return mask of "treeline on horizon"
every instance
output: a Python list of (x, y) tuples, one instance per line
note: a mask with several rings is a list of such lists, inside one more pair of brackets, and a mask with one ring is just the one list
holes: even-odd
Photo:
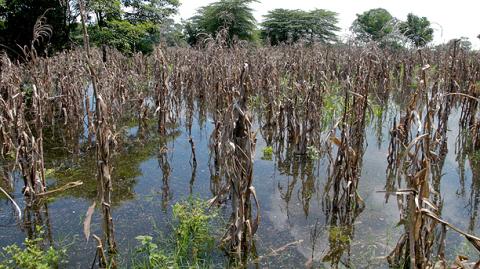
[[(85, 0), (88, 17), (88, 28), (91, 42), (95, 45), (113, 47), (126, 54), (137, 52), (150, 53), (157, 44), (164, 43), (170, 46), (202, 46), (206, 40), (214, 38), (221, 32), (227, 42), (246, 41), (257, 46), (288, 44), (299, 42), (341, 43), (339, 32), (337, 13), (323, 9), (306, 10), (275, 9), (268, 12), (259, 24), (254, 18), (250, 4), (256, 0), (221, 0), (199, 8), (194, 16), (181, 22), (175, 22), (173, 17), (181, 4), (179, 0)], [(0, 0), (0, 50), (6, 51), (11, 57), (22, 56), (22, 48), (32, 46), (32, 41), (39, 31), (43, 31), (42, 36), (48, 36), (48, 40), (44, 40), (33, 45), (39, 53), (52, 53), (83, 44), (79, 18), (80, 14), (78, 0)], [(397, 48), (416, 48), (428, 46), (433, 39), (434, 31), (429, 20), (411, 13), (403, 20), (394, 17), (384, 8), (375, 8), (357, 15), (350, 28), (353, 36), (347, 41), (359, 44), (374, 42), (382, 47)], [(448, 42), (458, 42), (463, 49), (471, 50), (471, 43), (465, 36)]]

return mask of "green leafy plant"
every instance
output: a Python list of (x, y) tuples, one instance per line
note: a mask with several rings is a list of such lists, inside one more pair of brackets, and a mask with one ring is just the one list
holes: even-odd
[(209, 212), (207, 203), (197, 199), (190, 198), (186, 203), (178, 203), (173, 206), (173, 214), (174, 218), (177, 222), (175, 227), (176, 253), (177, 261), (179, 262), (184, 259), (196, 261), (200, 258), (206, 257), (213, 248), (215, 240), (211, 233), (209, 226), (210, 222), (217, 214), (214, 212)]
[(145, 255), (146, 259), (142, 261), (135, 263), (135, 268), (169, 268), (175, 266), (174, 260), (169, 256), (159, 249), (157, 244), (153, 243), (153, 238), (150, 236), (137, 236), (136, 239), (140, 242), (141, 246), (137, 248), (137, 252)]
[(265, 160), (272, 160), (273, 152), (273, 147), (269, 146), (265, 147), (264, 147), (262, 151), (263, 151), (263, 157), (260, 159)]
[(146, 258), (135, 262), (134, 268), (178, 268), (191, 267), (198, 268), (209, 267), (209, 258), (214, 249), (215, 238), (213, 235), (213, 220), (219, 215), (213, 210), (209, 209), (208, 203), (198, 199), (190, 198), (186, 201), (177, 203), (173, 207), (173, 215), (174, 219), (173, 230), (173, 237), (169, 240), (165, 240), (168, 244), (162, 243), (162, 249), (160, 249), (151, 236), (137, 236), (136, 238), (140, 243), (140, 247), (137, 248), (137, 253)]
[[(25, 269), (43, 269), (58, 268), (61, 263), (63, 263), (66, 255), (66, 249), (56, 249), (51, 246), (44, 250), (41, 247), (42, 238), (38, 238), (34, 239), (25, 239), (22, 248), (15, 244), (10, 245), (3, 248), (0, 254), (0, 258), (3, 262), (0, 262), (0, 269), (14, 268)], [(41, 228), (37, 228), (42, 235)]]

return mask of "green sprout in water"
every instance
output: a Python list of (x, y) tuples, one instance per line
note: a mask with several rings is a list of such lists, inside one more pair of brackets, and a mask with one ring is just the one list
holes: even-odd
[(177, 203), (173, 206), (173, 216), (174, 220), (172, 237), (171, 240), (165, 240), (168, 244), (162, 243), (162, 248), (159, 247), (151, 236), (136, 236), (141, 246), (137, 248), (137, 253), (142, 256), (142, 259), (134, 261), (134, 268), (210, 268), (211, 256), (215, 248), (215, 241), (213, 223), (218, 215), (216, 211), (211, 209), (207, 202), (198, 199), (190, 198), (186, 201)]
[(265, 160), (272, 160), (273, 154), (273, 147), (271, 146), (266, 146), (268, 147), (264, 147), (262, 151), (263, 151), (263, 157), (260, 159)]

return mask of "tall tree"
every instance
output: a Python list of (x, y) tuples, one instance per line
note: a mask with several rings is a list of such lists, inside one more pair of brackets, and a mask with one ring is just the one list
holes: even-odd
[(185, 46), (187, 45), (187, 41), (185, 39), (184, 32), (185, 26), (183, 21), (180, 23), (176, 23), (173, 19), (169, 19), (165, 21), (165, 22), (161, 24), (160, 31), (160, 35), (161, 41), (166, 43), (169, 46)]
[(121, 9), (122, 4), (120, 0), (88, 0), (88, 6), (89, 12), (93, 12), (95, 16), (95, 19), (99, 27), (103, 27), (107, 26), (107, 21), (120, 20), (122, 13), (122, 7)]
[(472, 44), (468, 37), (462, 37), (458, 38), (454, 38), (444, 43), (439, 44), (434, 46), (434, 49), (439, 51), (452, 49), (454, 47), (461, 50), (468, 51), (472, 50)]
[(422, 47), (424, 46), (433, 40), (433, 34), (434, 30), (430, 26), (430, 21), (425, 17), (419, 17), (411, 13), (409, 13), (406, 21), (400, 24), (400, 32), (404, 35), (413, 43), (415, 47)]
[(378, 8), (369, 10), (361, 14), (357, 14), (357, 19), (352, 23), (351, 29), (355, 34), (357, 39), (364, 42), (374, 41), (381, 42), (385, 40), (388, 36), (393, 33), (395, 24), (397, 21), (388, 11), (382, 8)]
[(446, 46), (451, 48), (452, 47), (456, 45), (457, 47), (458, 48), (463, 50), (470, 51), (472, 48), (472, 44), (468, 37), (462, 37), (458, 38), (452, 39), (447, 42)]
[[(189, 31), (196, 34), (205, 33), (215, 36), (219, 30), (224, 29), (228, 30), (228, 39), (231, 40), (235, 37), (244, 40), (253, 40), (256, 27), (256, 21), (249, 6), (252, 2), (256, 2), (256, 0), (220, 0), (209, 5), (202, 7), (198, 10), (196, 15), (189, 20)], [(196, 37), (188, 36), (187, 39), (196, 41)]]
[(180, 6), (180, 2), (177, 0), (124, 0), (124, 5), (127, 7), (126, 18), (130, 21), (134, 23), (143, 22), (150, 22), (158, 24), (164, 23), (167, 18), (172, 15), (176, 13), (179, 6)]
[(321, 9), (317, 9), (309, 12), (300, 10), (276, 9), (268, 12), (262, 25), (262, 35), (265, 39), (269, 38), (271, 45), (276, 45), (283, 42), (295, 42), (301, 39), (307, 39), (311, 41), (329, 42), (336, 41), (337, 37), (335, 32), (340, 29), (336, 24), (338, 23), (337, 14), (331, 11)]
[(262, 27), (262, 35), (264, 39), (269, 38), (272, 45), (276, 45), (280, 43), (289, 41), (296, 42), (303, 35), (302, 31), (306, 22), (301, 20), (304, 19), (303, 13), (305, 12), (299, 10), (275, 9), (268, 12), (268, 14), (264, 16), (265, 19), (261, 25)]
[(91, 26), (89, 30), (90, 39), (95, 45), (99, 46), (106, 45), (115, 48), (123, 53), (128, 54), (135, 52), (149, 53), (153, 51), (153, 45), (159, 42), (159, 38), (156, 26), (149, 23), (133, 24), (125, 20), (114, 20), (110, 21), (107, 21), (105, 27)]
[(323, 42), (337, 41), (337, 36), (335, 32), (339, 31), (341, 29), (337, 25), (338, 21), (337, 17), (337, 13), (332, 11), (321, 9), (316, 9), (308, 12), (307, 17), (311, 23), (312, 26), (310, 30), (311, 34), (311, 40), (316, 39)]
[(129, 54), (136, 51), (140, 51), (146, 53), (153, 51), (153, 46), (161, 41), (163, 35), (173, 33), (171, 27), (165, 27), (173, 22), (168, 18), (176, 12), (179, 5), (179, 0), (90, 0), (89, 5), (89, 9), (95, 14), (96, 20), (92, 21), (92, 25), (90, 26), (91, 40), (94, 44), (112, 46), (125, 53)]
[(184, 27), (183, 32), (186, 42), (191, 45), (194, 45), (198, 43), (200, 34), (201, 34), (198, 23), (198, 20), (193, 17), (184, 22)]

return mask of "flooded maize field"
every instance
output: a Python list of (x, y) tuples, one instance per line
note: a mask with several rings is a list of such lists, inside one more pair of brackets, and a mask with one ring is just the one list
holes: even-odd
[[(21, 245), (25, 238), (37, 239), (39, 246), (64, 249), (65, 257), (59, 268), (227, 268), (447, 268), (454, 263), (465, 267), (479, 258), (480, 226), (477, 220), (480, 200), (480, 117), (478, 109), (480, 90), (480, 55), (452, 47), (441, 50), (387, 51), (375, 47), (289, 46), (270, 48), (227, 47), (217, 40), (203, 49), (159, 48), (150, 56), (138, 55), (128, 58), (114, 51), (103, 56), (96, 49), (87, 58), (82, 50), (68, 52), (26, 64), (15, 64), (4, 58), (1, 65), (0, 120), (1, 165), (0, 224), (0, 246)], [(212, 223), (214, 244), (201, 258), (209, 263), (188, 260), (202, 251), (200, 247), (186, 248), (184, 260), (152, 264), (152, 252), (139, 252), (140, 241), (149, 235), (156, 249), (179, 253), (177, 205), (192, 199), (202, 200), (217, 215)], [(193, 228), (182, 244), (197, 242)], [(135, 260), (147, 257), (151, 265), (139, 265)]]

